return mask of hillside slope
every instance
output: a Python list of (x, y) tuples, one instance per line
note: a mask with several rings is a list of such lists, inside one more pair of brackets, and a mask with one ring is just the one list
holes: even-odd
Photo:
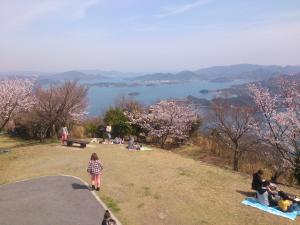
[[(124, 225), (180, 225), (187, 224), (198, 225), (206, 224), (235, 225), (246, 224), (250, 225), (269, 224), (277, 225), (282, 224), (300, 224), (299, 218), (296, 222), (265, 213), (253, 208), (245, 206), (240, 203), (245, 197), (244, 192), (249, 192), (250, 178), (246, 176), (199, 162), (167, 151), (159, 150), (139, 152), (130, 152), (120, 145), (89, 145), (85, 150), (64, 147), (56, 144), (30, 145), (13, 149), (11, 153), (0, 154), (0, 183), (7, 183), (27, 178), (47, 175), (68, 174), (77, 176), (89, 182), (86, 170), (87, 163), (92, 152), (97, 152), (104, 164), (103, 185), (99, 195), (115, 213)], [(12, 147), (12, 141), (7, 139), (3, 140), (0, 136), (0, 147), (8, 144)], [(289, 192), (297, 192), (292, 189), (288, 189)]]

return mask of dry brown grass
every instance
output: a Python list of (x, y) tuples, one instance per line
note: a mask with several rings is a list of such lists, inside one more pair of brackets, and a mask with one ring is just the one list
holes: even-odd
[(76, 138), (84, 138), (85, 136), (85, 132), (86, 132), (84, 127), (83, 126), (79, 126), (77, 125), (73, 127), (71, 131), (71, 137)]
[[(183, 146), (173, 151), (184, 156), (190, 157), (196, 160), (200, 160), (220, 167), (225, 168), (231, 169), (233, 166), (233, 151), (229, 149), (223, 144), (219, 142), (214, 138), (210, 136), (197, 135), (192, 138), (189, 146)], [(263, 169), (265, 173), (266, 177), (271, 177), (272, 173), (273, 173), (271, 164), (274, 163), (265, 157), (262, 153), (264, 149), (259, 149), (264, 147), (262, 146), (257, 146), (257, 152), (245, 152), (242, 156), (239, 162), (239, 171), (247, 174), (251, 175), (259, 169)], [(287, 173), (286, 175), (279, 178), (278, 181), (282, 183), (289, 184), (294, 181), (290, 178), (291, 174)]]
[[(194, 225), (211, 224), (234, 225), (246, 224), (250, 225), (269, 224), (277, 225), (282, 224), (300, 224), (300, 220), (295, 222), (266, 213), (250, 207), (245, 206), (240, 203), (245, 197), (242, 193), (249, 191), (250, 177), (191, 159), (166, 151), (160, 150), (136, 152), (130, 152), (120, 145), (89, 145), (85, 150), (63, 147), (58, 144), (45, 144), (18, 148), (9, 153), (0, 155), (0, 183), (8, 183), (27, 178), (47, 175), (68, 174), (77, 176), (89, 182), (89, 178), (86, 169), (87, 163), (92, 152), (96, 152), (104, 163), (103, 186), (99, 195), (111, 208), (125, 225), (164, 225), (168, 224), (177, 225), (189, 224)], [(288, 191), (300, 194), (297, 190), (284, 188)]]

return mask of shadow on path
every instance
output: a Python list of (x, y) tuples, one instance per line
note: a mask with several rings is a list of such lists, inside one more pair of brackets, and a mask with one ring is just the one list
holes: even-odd
[(84, 184), (72, 183), (72, 188), (76, 190), (79, 189), (85, 189), (89, 190), (89, 188), (85, 185)]

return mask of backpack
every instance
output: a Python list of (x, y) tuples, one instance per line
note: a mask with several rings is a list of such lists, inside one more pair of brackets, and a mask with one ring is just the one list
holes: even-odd
[(117, 225), (116, 221), (114, 219), (110, 218), (106, 219), (108, 220), (103, 220), (102, 225)]

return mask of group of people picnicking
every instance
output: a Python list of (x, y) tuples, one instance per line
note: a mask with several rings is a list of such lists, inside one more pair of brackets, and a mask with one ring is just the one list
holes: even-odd
[(300, 210), (299, 203), (300, 205), (300, 200), (299, 198), (295, 196), (291, 196), (284, 192), (280, 190), (279, 189), (276, 184), (269, 182), (271, 181), (265, 180), (263, 178), (263, 174), (264, 174), (263, 170), (258, 170), (257, 172), (253, 174), (252, 185), (252, 189), (255, 190), (256, 198), (259, 203), (263, 205), (273, 207), (278, 206), (279, 209), (284, 212), (291, 212), (296, 210)]
[[(123, 144), (125, 143), (124, 138), (119, 137), (115, 137), (113, 140), (111, 134), (112, 128), (110, 124), (107, 126), (106, 127), (106, 136), (107, 138), (101, 143), (106, 144)], [(142, 146), (143, 145), (135, 144), (133, 136), (130, 136), (128, 143), (127, 149), (132, 150), (141, 150)]]
[[(125, 143), (124, 138), (118, 137), (114, 137), (116, 138), (112, 139), (111, 131), (112, 133), (112, 128), (111, 124), (109, 124), (105, 127), (105, 131), (104, 135), (103, 140), (102, 142), (97, 139), (98, 138), (93, 138), (91, 141), (91, 143), (114, 144), (123, 144)], [(130, 136), (128, 143), (127, 149), (130, 150), (140, 150), (142, 149), (142, 145), (135, 143), (134, 138), (133, 136)], [(61, 131), (61, 144), (64, 145), (68, 139), (69, 137), (69, 133), (67, 127), (63, 127)]]
[[(116, 138), (112, 139), (111, 131), (112, 133), (112, 128), (111, 124), (108, 124), (105, 129), (105, 136), (103, 141), (102, 144), (124, 144), (125, 142), (124, 138), (118, 137), (114, 137)], [(143, 145), (137, 144), (135, 143), (134, 138), (135, 137), (131, 136), (129, 138), (127, 149), (130, 150), (141, 150), (142, 146)], [(97, 138), (95, 138), (90, 142), (100, 143)]]

